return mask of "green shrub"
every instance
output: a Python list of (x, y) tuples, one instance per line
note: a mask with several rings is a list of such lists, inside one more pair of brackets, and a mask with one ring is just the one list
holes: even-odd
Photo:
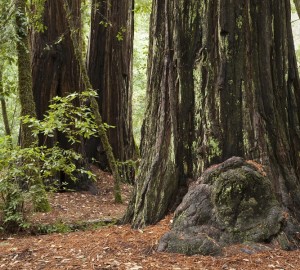
[[(88, 170), (77, 166), (83, 157), (73, 149), (62, 149), (57, 144), (52, 147), (33, 145), (29, 148), (12, 147), (8, 136), (0, 139), (0, 214), (3, 228), (7, 230), (15, 230), (28, 227), (26, 220), (26, 211), (28, 205), (33, 206), (28, 210), (41, 211), (50, 211), (44, 187), (45, 182), (49, 188), (55, 189), (57, 183), (53, 180), (61, 171), (72, 180), (76, 181), (78, 175), (85, 174), (90, 178), (94, 179), (95, 176)], [(87, 106), (89, 97), (96, 95), (94, 91), (80, 93), (73, 93), (65, 97), (55, 97), (48, 111), (43, 120), (40, 120), (26, 116), (21, 120), (25, 123), (30, 125), (33, 131), (33, 136), (43, 135), (45, 142), (48, 137), (53, 137), (58, 131), (64, 134), (71, 144), (80, 142), (80, 138), (89, 138), (97, 133), (97, 127), (94, 121), (94, 117), (89, 107)], [(81, 104), (75, 107), (74, 103)], [(106, 125), (105, 128), (110, 127)]]

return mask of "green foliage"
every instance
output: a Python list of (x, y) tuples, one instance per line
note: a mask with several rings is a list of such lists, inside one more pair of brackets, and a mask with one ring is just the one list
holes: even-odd
[(152, 0), (137, 0), (135, 4), (135, 13), (137, 14), (141, 13), (148, 14), (151, 12), (151, 6)]
[[(2, 71), (2, 77), (0, 80), (2, 80), (3, 90), (4, 91), (1, 97), (5, 99), (7, 108), (8, 116), (10, 123), (10, 128), (13, 134), (13, 142), (15, 143), (17, 139), (17, 134), (19, 130), (19, 124), (17, 120), (19, 113), (19, 103), (17, 99), (17, 87), (18, 83), (17, 70), (16, 59), (17, 61), (16, 52), (16, 43), (17, 39), (15, 29), (14, 30), (15, 16), (14, 18), (15, 12), (14, 3), (9, 4), (4, 0), (0, 0), (0, 68)], [(4, 136), (4, 127), (2, 119), (0, 119), (0, 136)]]
[[(57, 145), (50, 147), (33, 145), (32, 147), (26, 148), (16, 147), (12, 149), (8, 143), (9, 137), (2, 137), (0, 140), (0, 188), (2, 220), (5, 228), (12, 227), (20, 228), (28, 226), (25, 220), (25, 205), (31, 204), (33, 206), (38, 205), (48, 211), (46, 201), (44, 190), (42, 185), (37, 184), (36, 179), (41, 179), (43, 183), (51, 184), (54, 189), (59, 183), (54, 180), (59, 173), (62, 172), (75, 182), (78, 175), (85, 174), (93, 180), (95, 176), (89, 171), (76, 165), (82, 160), (82, 156), (73, 149), (62, 149)], [(94, 122), (94, 117), (87, 105), (89, 99), (96, 96), (94, 90), (81, 93), (73, 93), (65, 97), (58, 97), (54, 98), (47, 113), (42, 121), (28, 116), (22, 118), (25, 123), (30, 125), (33, 131), (33, 136), (43, 135), (46, 143), (47, 137), (52, 137), (58, 131), (64, 134), (69, 140), (71, 144), (79, 142), (81, 137), (88, 138), (95, 135), (97, 131), (97, 127)], [(76, 102), (82, 106), (75, 106)], [(106, 125), (105, 128), (110, 127)]]
[(56, 223), (52, 224), (39, 224), (35, 229), (36, 233), (41, 234), (61, 233), (68, 233), (72, 231), (69, 225), (65, 223), (62, 221), (57, 221)]
[(100, 228), (106, 226), (111, 226), (117, 224), (118, 220), (113, 219), (109, 221), (94, 220), (96, 221), (81, 221), (70, 224), (63, 222), (65, 221), (59, 220), (53, 224), (42, 224), (34, 225), (31, 229), (32, 233), (37, 234), (41, 234), (62, 233), (67, 233), (77, 231), (81, 231), (92, 230)]
[(126, 27), (124, 27), (122, 26), (118, 32), (116, 37), (118, 41), (122, 41), (124, 37), (124, 33), (126, 32)]
[(33, 27), (35, 31), (39, 32), (43, 32), (46, 28), (43, 23), (43, 19), (45, 0), (31, 0), (29, 1), (28, 2), (28, 11), (29, 9), (28, 15), (29, 21), (28, 23)]
[(291, 11), (292, 13), (296, 13), (297, 12), (296, 9), (295, 5), (293, 0), (290, 1), (291, 7)]
[(133, 63), (133, 106), (132, 110), (133, 118), (133, 131), (135, 139), (137, 143), (140, 141), (140, 132), (144, 115), (146, 104), (147, 71), (148, 44), (149, 42), (149, 25), (151, 6), (151, 0), (140, 0), (135, 2), (135, 31), (134, 40)]
[[(72, 144), (80, 141), (80, 137), (89, 138), (92, 136), (96, 136), (98, 127), (95, 122), (95, 118), (89, 106), (87, 106), (91, 97), (96, 97), (96, 91), (87, 91), (80, 93), (72, 93), (64, 97), (55, 97), (49, 107), (49, 109), (43, 120), (40, 120), (27, 116), (23, 118), (23, 122), (32, 128), (35, 136), (39, 134), (43, 134), (46, 140), (49, 137), (54, 137), (55, 132), (59, 131), (63, 133), (69, 141)], [(105, 125), (105, 129), (111, 126)], [(75, 106), (76, 103), (81, 106)]]

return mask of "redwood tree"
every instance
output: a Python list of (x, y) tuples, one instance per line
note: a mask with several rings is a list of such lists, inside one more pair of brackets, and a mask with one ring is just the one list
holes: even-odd
[[(132, 75), (133, 29), (133, 0), (124, 1), (114, 0), (102, 1), (104, 0), (92, 0), (91, 29), (88, 57), (88, 72), (93, 88), (98, 91), (99, 97), (98, 101), (100, 112), (104, 122), (115, 127), (108, 129), (109, 141), (112, 147), (116, 159), (122, 162), (136, 158), (135, 148), (132, 130), (132, 121), (131, 117), (132, 113), (131, 105), (132, 99)], [(105, 154), (99, 140), (91, 140), (88, 144), (87, 149), (89, 157), (93, 157), (102, 163), (102, 167), (108, 166), (105, 158)], [(133, 175), (128, 167), (124, 166), (123, 176), (132, 181)]]
[[(180, 179), (184, 180), (183, 175), (183, 162), (184, 158), (182, 132), (179, 128), (183, 126), (186, 122), (183, 114), (181, 114), (180, 109), (184, 110), (190, 106), (193, 106), (193, 98), (187, 101), (186, 108), (182, 107), (179, 101), (179, 96), (182, 92), (179, 86), (179, 74), (177, 70), (177, 65), (185, 65), (186, 58), (181, 62), (175, 58), (178, 58), (173, 35), (175, 25), (178, 25), (177, 18), (178, 14), (173, 13), (176, 3), (173, 1), (163, 1), (157, 0), (152, 2), (152, 11), (150, 25), (150, 37), (148, 65), (147, 107), (146, 114), (142, 129), (141, 146), (141, 163), (134, 196), (123, 221), (131, 221), (134, 227), (138, 227), (159, 221), (164, 215), (178, 190)], [(192, 80), (185, 84), (186, 88), (182, 102), (184, 102), (186, 97), (190, 94)], [(188, 69), (182, 70), (186, 76), (190, 77)], [(176, 46), (179, 46), (180, 40), (177, 40)], [(181, 32), (182, 35), (189, 34)], [(178, 51), (179, 54), (183, 53)]]
[[(79, 66), (75, 57), (69, 30), (63, 5), (63, 1), (51, 0), (46, 0), (43, 8), (42, 23), (44, 27), (44, 31), (33, 31), (31, 40), (32, 58), (32, 74), (33, 90), (38, 119), (42, 119), (48, 108), (49, 103), (52, 98), (56, 96), (63, 96), (76, 91), (81, 91)], [(80, 0), (70, 0), (69, 2), (72, 9), (73, 15), (76, 19), (78, 34), (81, 28), (80, 13)], [(51, 145), (54, 141), (58, 141), (62, 147), (70, 147), (65, 139), (62, 135), (58, 134), (53, 142), (47, 141)]]
[(299, 125), (300, 88), (290, 21), (290, 2), (286, 0), (255, 1), (231, 1), (215, 0), (203, 1), (155, 0), (153, 4), (151, 23), (148, 81), (148, 106), (142, 134), (142, 162), (134, 197), (124, 220), (131, 221), (135, 227), (157, 222), (174, 202), (174, 197), (178, 190), (179, 184), (190, 174), (196, 178), (210, 165), (221, 162), (232, 156), (240, 156), (258, 161), (264, 165), (278, 200), (286, 210), (299, 220), (300, 216)]
[[(56, 96), (65, 96), (73, 92), (80, 92), (82, 87), (81, 80), (80, 68), (75, 56), (70, 32), (67, 21), (67, 15), (64, 9), (64, 2), (55, 0), (46, 0), (43, 7), (34, 7), (36, 12), (42, 13), (41, 22), (37, 22), (39, 27), (33, 29), (31, 38), (32, 64), (32, 75), (33, 91), (37, 114), (37, 119), (42, 119), (47, 110), (51, 100)], [(73, 148), (84, 156), (84, 151), (83, 142), (71, 145), (62, 133), (56, 132), (53, 138), (46, 138), (39, 136), (40, 144), (46, 143), (47, 147), (51, 147), (57, 142), (61, 148), (68, 149)], [(72, 16), (77, 19), (74, 21), (76, 34), (80, 40), (81, 28), (81, 18), (80, 13), (81, 0), (68, 0), (72, 12)], [(79, 181), (75, 183), (62, 173), (59, 177), (61, 183), (66, 182), (73, 188), (86, 189), (90, 188), (90, 182), (85, 175), (79, 175)], [(84, 167), (86, 164), (77, 164)], [(39, 30), (43, 27), (43, 31)]]

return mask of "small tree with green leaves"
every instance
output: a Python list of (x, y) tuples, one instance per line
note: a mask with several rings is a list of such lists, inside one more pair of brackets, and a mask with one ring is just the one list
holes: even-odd
[[(82, 156), (73, 149), (66, 150), (61, 148), (57, 145), (49, 148), (45, 145), (38, 146), (34, 144), (30, 147), (22, 148), (18, 146), (12, 149), (8, 149), (7, 141), (10, 137), (2, 137), (0, 140), (0, 195), (1, 199), (0, 210), (2, 213), (2, 224), (5, 229), (15, 230), (27, 226), (26, 219), (26, 211), (28, 205), (32, 205), (34, 211), (36, 205), (39, 205), (45, 201), (45, 194), (35, 179), (39, 179), (44, 183), (48, 183), (47, 187), (55, 189), (60, 179), (54, 180), (61, 171), (75, 181), (80, 174), (86, 174), (91, 180), (95, 177), (90, 171), (75, 165), (82, 159)], [(92, 136), (96, 136), (98, 127), (95, 122), (95, 118), (90, 108), (86, 105), (88, 100), (95, 97), (95, 92), (91, 91), (80, 93), (73, 93), (65, 97), (55, 97), (52, 102), (43, 120), (39, 120), (34, 117), (26, 116), (22, 118), (22, 122), (32, 129), (32, 136), (36, 138), (41, 133), (45, 138), (52, 137), (58, 131), (64, 134), (71, 144), (76, 143), (81, 137), (88, 138)], [(73, 106), (75, 99), (79, 100), (80, 106)], [(105, 130), (109, 127), (103, 123), (103, 129)]]

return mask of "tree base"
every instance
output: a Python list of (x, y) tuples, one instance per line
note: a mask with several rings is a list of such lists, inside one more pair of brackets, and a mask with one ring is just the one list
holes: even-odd
[(266, 242), (277, 241), (283, 249), (288, 250), (293, 249), (298, 247), (298, 233), (300, 229), (299, 225), (279, 203), (276, 199), (269, 180), (264, 174), (260, 167), (255, 165), (255, 163), (246, 161), (241, 158), (233, 157), (222, 163), (214, 166), (205, 171), (202, 176), (184, 198), (182, 202), (176, 210), (172, 230), (164, 235), (161, 239), (157, 250), (162, 251), (181, 253), (189, 255), (197, 254), (210, 255), (216, 255), (221, 253), (224, 246), (238, 243), (251, 242)]

